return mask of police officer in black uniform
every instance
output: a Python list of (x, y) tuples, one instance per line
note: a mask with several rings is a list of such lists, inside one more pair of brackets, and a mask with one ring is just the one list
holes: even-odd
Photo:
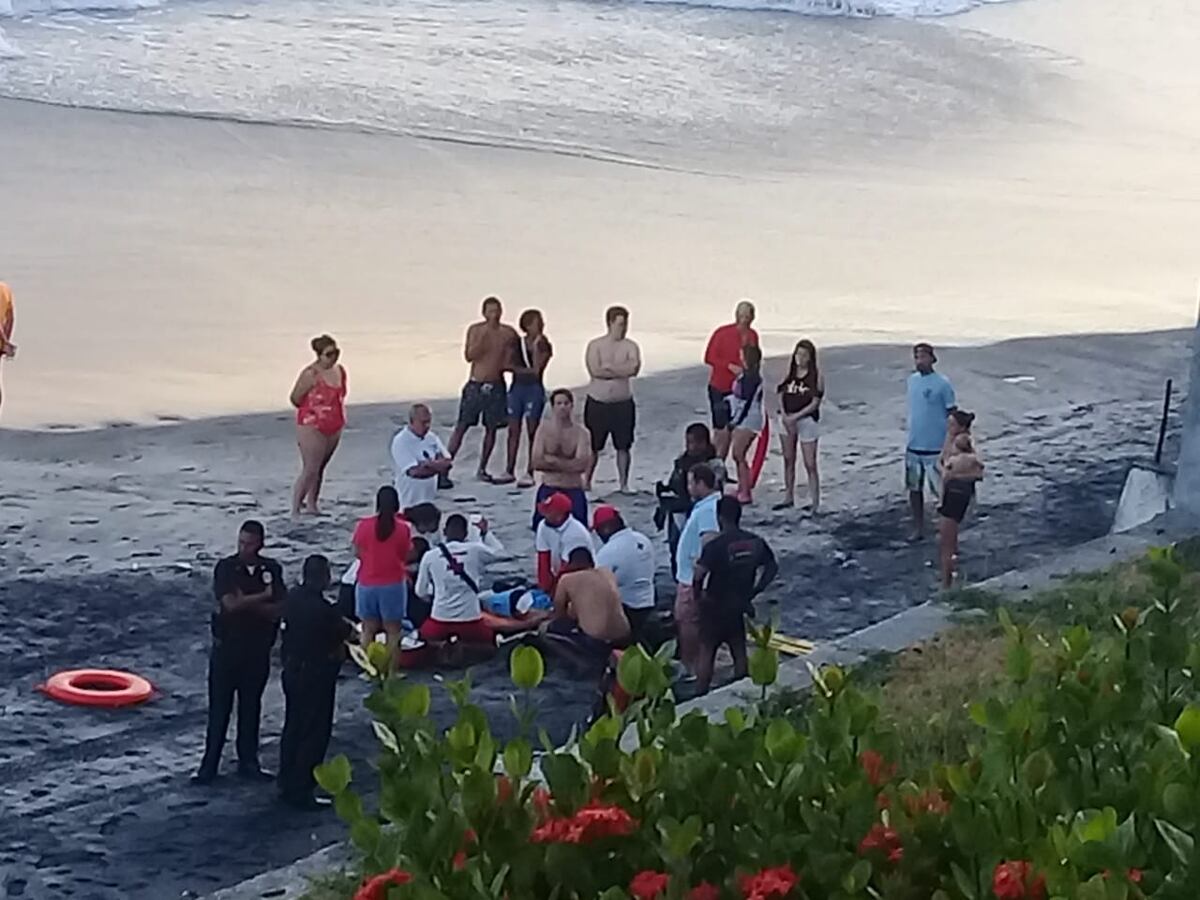
[(270, 653), (276, 637), (286, 591), (281, 567), (277, 562), (261, 555), (265, 535), (262, 523), (249, 519), (239, 529), (237, 554), (220, 560), (214, 570), (214, 592), (216, 607), (211, 618), (213, 640), (208, 673), (209, 706), (205, 754), (193, 783), (208, 785), (218, 776), (219, 765), (236, 694), (238, 715), (237, 732), (238, 776), (264, 782), (274, 777), (260, 768), (258, 753), (261, 700), (270, 673)]
[(345, 644), (352, 632), (351, 625), (325, 595), (332, 581), (329, 560), (321, 555), (311, 555), (304, 562), (301, 586), (290, 591), (284, 605), (282, 648), (283, 673), (282, 682), (286, 700), (285, 722), (281, 739), (278, 784), (281, 799), (291, 806), (305, 810), (318, 810), (329, 804), (314, 797), (315, 782), (312, 769), (323, 762), (332, 731), (338, 673), (346, 655)]

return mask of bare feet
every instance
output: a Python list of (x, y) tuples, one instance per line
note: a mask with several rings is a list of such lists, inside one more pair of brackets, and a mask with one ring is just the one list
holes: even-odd
[(533, 487), (535, 483), (535, 481), (532, 475), (527, 475), (519, 479), (517, 483), (517, 488), (526, 489)]
[(492, 477), (491, 482), (497, 485), (509, 485), (515, 483), (516, 479), (514, 475), (510, 473), (505, 473), (503, 475)]

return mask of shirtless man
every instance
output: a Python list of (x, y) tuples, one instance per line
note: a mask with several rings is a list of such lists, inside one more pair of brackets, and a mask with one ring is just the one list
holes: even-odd
[(636, 421), (636, 409), (630, 380), (639, 374), (641, 366), (640, 347), (628, 337), (629, 313), (623, 306), (612, 306), (606, 312), (607, 334), (590, 341), (586, 348), (585, 361), (590, 380), (585, 405), (584, 422), (591, 435), (593, 458), (584, 487), (590, 490), (599, 456), (611, 437), (615, 449), (620, 493), (629, 494), (629, 476)]
[(587, 526), (587, 500), (582, 481), (591, 463), (591, 440), (587, 431), (573, 421), (574, 395), (568, 390), (560, 388), (551, 393), (551, 414), (539, 429), (534, 439), (532, 450), (533, 469), (540, 475), (540, 483), (536, 494), (533, 527), (536, 529), (542, 517), (536, 508), (555, 493), (565, 494), (572, 502), (572, 515)]
[(545, 627), (545, 632), (553, 638), (570, 642), (572, 650), (585, 657), (605, 659), (613, 647), (624, 647), (630, 640), (631, 628), (623, 607), (615, 576), (608, 570), (595, 568), (591, 551), (579, 546), (569, 556), (569, 571), (560, 578), (555, 592), (553, 618)]
[(495, 445), (497, 431), (507, 424), (507, 395), (504, 373), (510, 368), (513, 343), (519, 339), (515, 329), (501, 322), (503, 307), (498, 297), (488, 297), (482, 304), (483, 321), (472, 324), (466, 332), (464, 356), (470, 367), (469, 379), (462, 391), (458, 419), (448, 446), (450, 458), (456, 458), (467, 431), (482, 421), (485, 431), (480, 453), (478, 476), (480, 480), (492, 483), (510, 483), (515, 479), (509, 474), (494, 478), (488, 474), (487, 468)]

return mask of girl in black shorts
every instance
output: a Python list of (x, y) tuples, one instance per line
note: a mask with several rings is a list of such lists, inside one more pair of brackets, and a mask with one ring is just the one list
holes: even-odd
[(938, 511), (941, 517), (940, 526), (940, 558), (943, 587), (948, 589), (952, 586), (957, 562), (959, 528), (975, 495), (976, 485), (983, 478), (984, 468), (975, 451), (971, 436), (966, 433), (961, 433), (954, 438), (944, 460), (942, 476), (943, 480), (942, 501)]

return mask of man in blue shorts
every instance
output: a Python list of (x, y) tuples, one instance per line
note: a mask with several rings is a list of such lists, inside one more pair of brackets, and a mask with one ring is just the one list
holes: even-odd
[(940, 457), (946, 440), (948, 416), (956, 409), (955, 392), (948, 379), (933, 370), (937, 360), (933, 346), (927, 343), (917, 343), (913, 349), (915, 371), (909, 376), (907, 384), (908, 427), (905, 464), (906, 486), (909, 494), (913, 529), (909, 539), (915, 541), (923, 538), (925, 525), (924, 492), (926, 485), (936, 498), (941, 497)]
[(534, 308), (522, 313), (518, 323), (524, 336), (517, 338), (513, 346), (512, 381), (508, 396), (508, 413), (509, 417), (506, 480), (514, 479), (520, 445), (522, 424), (526, 425), (529, 437), (530, 455), (527, 474), (518, 481), (518, 486), (524, 488), (532, 487), (534, 483), (532, 457), (532, 446), (543, 415), (546, 399), (544, 374), (553, 354), (553, 347), (544, 332), (544, 319), (541, 312)]

